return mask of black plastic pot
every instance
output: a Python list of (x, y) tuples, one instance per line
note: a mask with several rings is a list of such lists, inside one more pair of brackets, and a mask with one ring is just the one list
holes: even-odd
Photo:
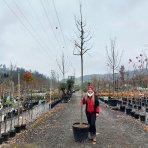
[(4, 143), (3, 142), (3, 137), (0, 137), (0, 144)]
[(140, 121), (144, 121), (145, 123), (145, 115), (140, 115)]
[(137, 105), (132, 106), (135, 108), (133, 109), (137, 109)]
[(127, 98), (122, 98), (123, 101), (127, 102)]
[(67, 95), (65, 96), (63, 96), (63, 101), (64, 103), (68, 103), (69, 99), (69, 96)]
[(124, 101), (123, 100), (123, 105), (126, 105), (128, 103)]
[(133, 117), (135, 116), (135, 112), (133, 110), (131, 113), (132, 118)]
[(15, 125), (17, 126), (14, 126), (16, 133), (20, 133), (21, 129), (21, 126)]
[(145, 106), (145, 103), (142, 102), (142, 106)]
[(126, 113), (127, 115), (131, 115), (131, 113), (132, 109), (130, 108), (126, 108)]
[(135, 104), (137, 102), (133, 101), (132, 100), (132, 104)]
[(10, 138), (15, 137), (16, 133), (15, 128), (14, 130), (10, 130), (9, 132), (9, 136)]
[(117, 103), (118, 101), (114, 99), (109, 99), (108, 101), (108, 105), (113, 107), (117, 106)]
[(122, 101), (120, 100), (118, 100), (117, 103), (118, 105), (122, 105)]
[(137, 119), (139, 119), (139, 114), (137, 113), (135, 113), (134, 117)]
[(79, 122), (76, 123), (74, 123), (72, 127), (73, 129), (73, 133), (75, 141), (79, 141), (80, 142), (84, 141), (88, 138), (89, 126), (87, 123), (83, 123), (81, 127)]
[(26, 124), (22, 124), (21, 127), (22, 130), (25, 130), (26, 128)]
[(123, 105), (120, 106), (120, 111), (125, 112), (125, 106)]
[(2, 135), (3, 139), (3, 141), (8, 141), (9, 137), (9, 133), (5, 132), (7, 133), (3, 133)]
[(141, 110), (141, 106), (138, 106), (138, 110)]

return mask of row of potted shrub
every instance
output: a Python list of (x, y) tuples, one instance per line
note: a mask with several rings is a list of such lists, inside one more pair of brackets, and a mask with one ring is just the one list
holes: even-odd
[[(34, 106), (38, 105), (39, 101), (37, 100), (34, 100), (30, 101), (26, 101), (24, 104), (24, 109), (20, 108), (20, 113), (21, 115), (23, 111), (26, 111), (33, 108)], [(12, 115), (13, 117), (18, 115), (18, 109), (14, 109), (12, 110), (7, 112), (5, 116), (4, 115), (4, 120), (6, 120), (6, 115), (8, 120), (9, 119), (10, 119)]]
[[(16, 133), (20, 133), (22, 131), (20, 130), (25, 130), (26, 128), (26, 124), (21, 125), (19, 126), (20, 125), (16, 125), (13, 127), (15, 128), (7, 132), (1, 134), (0, 139), (0, 144), (2, 144), (4, 142), (9, 140), (9, 138), (11, 138), (15, 137)], [(26, 110), (32, 109), (36, 104), (37, 106), (39, 102), (33, 101), (31, 102), (26, 102), (29, 104), (26, 106)], [(64, 99), (62, 98), (57, 98), (56, 100), (55, 98), (53, 102), (52, 100), (51, 107), (52, 108), (62, 101)], [(44, 104), (45, 102), (46, 101), (42, 101), (41, 104)], [(14, 115), (17, 115), (15, 111)], [(7, 116), (9, 113), (8, 111)], [(50, 104), (49, 105), (50, 107)]]
[(55, 100), (50, 103), (52, 104), (49, 104), (49, 109), (51, 105), (51, 109), (52, 108), (62, 101), (64, 99), (62, 98), (56, 98), (58, 99), (53, 99)]
[[(2, 133), (0, 137), (0, 144), (1, 144), (6, 141), (10, 139), (8, 138), (12, 138), (15, 137), (16, 133), (20, 133), (22, 131), (20, 130), (25, 130), (26, 128), (26, 124), (22, 124), (20, 125), (16, 125), (7, 132)], [(35, 100), (31, 100), (33, 101), (28, 101), (24, 103), (28, 105), (24, 106), (24, 108), (23, 110), (21, 108), (20, 113), (21, 115), (23, 111), (25, 111), (32, 109), (34, 106), (38, 105), (39, 101)], [(18, 109), (14, 109), (16, 110), (12, 110), (11, 112), (9, 111), (7, 112), (4, 118), (4, 123), (6, 122), (6, 118), (9, 119), (13, 120), (14, 117), (18, 115)]]
[[(142, 104), (139, 103), (143, 101), (139, 99), (137, 100), (136, 100), (133, 98), (135, 101), (131, 100), (133, 101), (126, 99), (128, 98), (123, 98), (122, 100), (112, 99), (114, 98), (110, 99), (105, 99), (102, 97), (100, 97), (100, 99), (103, 103), (104, 102), (110, 106), (115, 107), (119, 107), (117, 108), (116, 109), (127, 114), (128, 115), (130, 115), (136, 119), (141, 119), (139, 120), (145, 122), (147, 117), (146, 114), (147, 112), (148, 114), (148, 109), (147, 104), (148, 106), (147, 100), (148, 99), (144, 98), (145, 102), (144, 100), (145, 103), (144, 104), (140, 103)], [(145, 112), (141, 111), (142, 108), (142, 105), (145, 109)], [(140, 111), (142, 112), (140, 114), (139, 111)]]
[(1, 134), (0, 140), (0, 144), (2, 144), (4, 142), (9, 140), (9, 138), (11, 138), (15, 137), (16, 133), (20, 133), (22, 131), (20, 130), (25, 130), (26, 128), (26, 124), (25, 124), (18, 126), (19, 125), (15, 125), (14, 127), (15, 128), (7, 132)]

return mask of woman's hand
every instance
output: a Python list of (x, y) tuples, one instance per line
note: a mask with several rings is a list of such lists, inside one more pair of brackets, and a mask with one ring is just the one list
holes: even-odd
[(96, 117), (100, 116), (99, 115), (99, 113), (96, 113)]

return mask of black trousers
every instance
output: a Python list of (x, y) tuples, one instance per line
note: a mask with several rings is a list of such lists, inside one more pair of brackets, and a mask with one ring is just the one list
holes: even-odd
[(96, 135), (96, 113), (92, 113), (86, 112), (87, 120), (90, 127), (89, 128), (89, 132), (95, 135)]

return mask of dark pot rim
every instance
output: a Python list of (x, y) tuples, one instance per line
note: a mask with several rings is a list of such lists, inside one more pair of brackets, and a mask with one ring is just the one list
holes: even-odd
[(16, 132), (15, 129), (14, 130), (10, 130), (9, 133), (13, 133)]
[(14, 128), (21, 128), (21, 125), (15, 125)]
[(72, 127), (75, 128), (79, 128), (80, 130), (80, 128), (84, 129), (87, 128), (85, 129), (89, 128), (89, 124), (87, 123), (81, 123), (86, 126), (83, 127), (79, 126), (74, 126), (76, 125), (80, 125), (80, 122), (76, 122), (74, 123), (73, 123)]
[(1, 134), (2, 138), (4, 136), (9, 136), (9, 132), (6, 132)]

